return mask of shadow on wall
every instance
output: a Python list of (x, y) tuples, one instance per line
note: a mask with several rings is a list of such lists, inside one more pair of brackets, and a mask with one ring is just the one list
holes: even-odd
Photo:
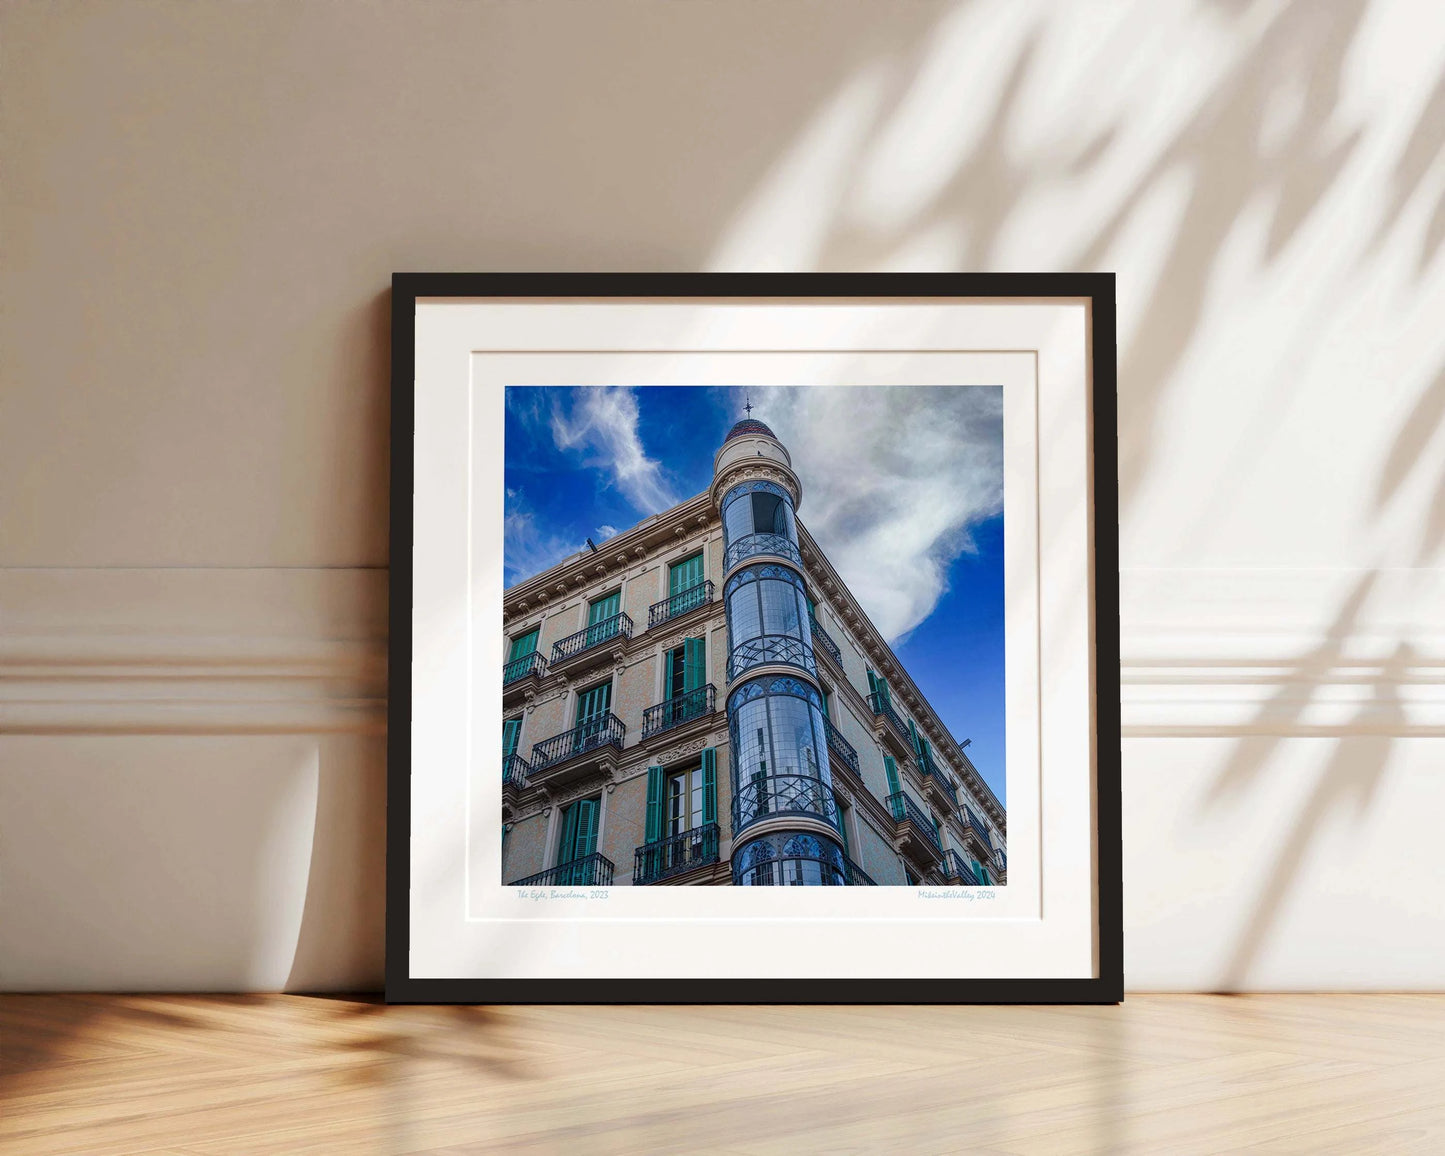
[[(1428, 315), (1428, 284), (1445, 237), (1445, 72), (1396, 92), (1430, 92), (1424, 102), (1346, 99), (1350, 70), (1372, 51), (1379, 66), (1379, 3), (1227, 0), (1195, 9), (1214, 37), (1162, 55), (1157, 24), (1140, 5), (1094, 37), (1082, 59), (1061, 59), (1048, 41), (1059, 12), (1018, 8), (1013, 20), (986, 6), (961, 4), (910, 52), (883, 61), (819, 114), (719, 247), (713, 268), (815, 266), (820, 268), (1117, 269), (1120, 275), (1120, 489), (1125, 529), (1156, 468), (1158, 418), (1209, 326), (1258, 302), (1226, 295), (1242, 236), (1259, 236), (1247, 277), (1263, 283), (1304, 248), (1337, 244), (1339, 295), (1384, 246), (1421, 235), (1413, 277), (1390, 288)], [(1305, 719), (1359, 631), (1381, 567), (1430, 567), (1445, 544), (1445, 369), (1424, 386), (1392, 440), (1375, 499), (1357, 536), (1367, 552), (1356, 582), (1330, 622), (1316, 624), (1321, 643), (1292, 661), (1253, 722), (1218, 733), (1240, 735), (1207, 797), (1213, 807), (1258, 789), (1282, 743), (1294, 735), (1319, 734)], [(1224, 989), (1243, 987), (1319, 833), (1342, 812), (1357, 822), (1379, 790), (1397, 736), (1416, 732), (1400, 699), (1401, 685), (1421, 677), (1416, 647), (1402, 635), (1369, 673), (1366, 698), (1354, 716), (1326, 730), (1336, 741), (1297, 814), (1280, 822), (1281, 837), (1220, 980)], [(1362, 324), (1309, 285), (1278, 314), (1297, 345), (1320, 346), (1337, 327)], [(1327, 202), (1373, 184), (1378, 214), (1370, 235), (1302, 239)], [(829, 212), (807, 221), (809, 206), (787, 196), (787, 180), (827, 188)], [(801, 241), (779, 252), (780, 217), (791, 212)], [(1139, 54), (1152, 50), (1178, 78), (1155, 75)], [(1297, 384), (1283, 374), (1264, 386), (1285, 400)], [(1041, 101), (1039, 92), (1076, 99), (1084, 113)], [(1172, 230), (1155, 229), (1153, 249), (1138, 237), (1167, 217)], [(1417, 361), (1394, 391), (1422, 380)]]
[[(340, 26), (327, 4), (289, 8), (284, 37), (254, 13), (209, 6), (137, 21), (135, 5), (8, 11), (4, 71), (27, 120), (7, 120), (18, 204), (46, 204), (6, 272), (22, 281), (7, 332), (49, 334), (77, 308), (73, 253), (100, 253), (137, 291), (134, 305), (99, 294), (66, 342), (2, 341), (8, 381), (113, 381), (133, 388), (91, 391), (83, 408), (39, 385), (27, 393), (25, 444), (5, 441), (10, 468), (50, 478), (34, 447), (65, 443), (110, 485), (89, 487), (69, 524), (21, 511), (6, 556), (69, 564), (365, 567), (385, 560), (387, 305), (377, 286), (390, 269), (1118, 269), (1120, 303), (1121, 493), (1126, 534), (1161, 472), (1159, 427), (1194, 358), (1221, 345), (1215, 325), (1259, 304), (1235, 288), (1285, 269), (1304, 249), (1336, 241), (1311, 234), (1349, 181), (1380, 184), (1379, 209), (1323, 291), (1341, 291), (1385, 247), (1411, 243), (1412, 286), (1387, 282), (1406, 316), (1438, 275), (1445, 234), (1445, 70), (1347, 102), (1352, 67), (1379, 56), (1366, 34), (1389, 5), (1358, 0), (1230, 0), (1177, 8), (1143, 1), (1112, 10), (977, 1), (929, 5), (718, 4), (597, 6), (366, 7)], [(384, 756), (379, 738), (309, 736), (317, 745), (309, 873), (292, 959), (266, 984), (339, 987), (380, 981)], [(1404, 368), (1402, 388), (1419, 390), (1386, 453), (1373, 508), (1389, 531), (1368, 535), (1365, 571), (1434, 564), (1445, 541), (1445, 375), (1438, 350)], [(1399, 682), (1415, 657), (1403, 636), (1373, 683), (1375, 730), (1340, 744), (1283, 842), (1229, 970), (1243, 978), (1297, 877), (1302, 855), (1327, 815), (1375, 797), (1390, 753)], [(1286, 679), (1304, 697), (1350, 636), (1378, 584), (1365, 576)], [(1270, 308), (1301, 345), (1352, 323), (1305, 287), (1274, 288)], [(1281, 734), (1241, 738), (1220, 774), (1215, 799), (1240, 796), (1266, 777)], [(205, 903), (185, 879), (137, 880), (137, 895)], [(190, 437), (158, 441), (143, 425), (171, 407), (188, 415)], [(126, 846), (96, 813), (96, 846)], [(236, 850), (237, 862), (256, 870), (262, 844)], [(258, 494), (248, 505), (229, 500), (244, 483)], [(264, 907), (276, 895), (255, 884), (250, 901)], [(1281, 396), (1293, 364), (1279, 357)]]

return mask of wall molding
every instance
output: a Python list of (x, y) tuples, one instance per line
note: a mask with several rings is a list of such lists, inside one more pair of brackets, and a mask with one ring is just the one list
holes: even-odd
[[(387, 573), (377, 568), (196, 568), (0, 568), (0, 734), (255, 733), (381, 733), (385, 730)], [(1126, 570), (1121, 575), (1121, 693), (1125, 737), (1445, 735), (1445, 572), (1438, 569), (1241, 568)]]
[(0, 569), (0, 734), (188, 734), (381, 733), (385, 731), (387, 574), (374, 568), (302, 569), (274, 568), (58, 569)]
[(1121, 576), (1121, 692), (1124, 735), (1131, 737), (1198, 737), (1260, 734), (1302, 736), (1394, 735), (1409, 736), (1445, 735), (1445, 572), (1427, 568), (1371, 569), (1235, 568), (1125, 570)]

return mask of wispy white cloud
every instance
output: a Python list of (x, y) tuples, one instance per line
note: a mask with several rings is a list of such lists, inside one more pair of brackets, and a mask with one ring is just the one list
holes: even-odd
[(588, 463), (606, 471), (627, 500), (642, 514), (650, 515), (675, 504), (676, 500), (666, 482), (659, 462), (647, 456), (639, 432), (639, 407), (632, 389), (620, 387), (588, 387), (570, 390), (565, 400), (555, 399), (551, 417), (552, 434), (558, 449), (583, 452)]
[(507, 511), (504, 517), (503, 563), (504, 585), (509, 587), (546, 569), (579, 550), (582, 545), (541, 529), (534, 514), (525, 507), (525, 497), (513, 488), (507, 490)]
[(805, 489), (800, 516), (875, 624), (890, 642), (899, 640), (927, 618), (945, 592), (949, 567), (961, 554), (974, 550), (970, 528), (1003, 510), (1002, 391), (999, 387), (822, 387), (753, 389), (754, 415), (766, 421), (786, 445)]
[(599, 541), (608, 539), (614, 536), (619, 532), (617, 528), (608, 524), (604, 524), (597, 527), (596, 531)]

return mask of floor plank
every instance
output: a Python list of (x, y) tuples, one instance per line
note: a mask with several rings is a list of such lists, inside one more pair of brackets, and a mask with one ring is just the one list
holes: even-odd
[(370, 1000), (284, 996), (66, 996), (0, 996), (0, 1150), (11, 1156), (232, 1156), (288, 1154), (659, 1153), (976, 1153), (1011, 1156), (1111, 1153), (1437, 1153), (1445, 1150), (1445, 996), (1133, 996), (1120, 1008), (677, 1007), (389, 1008)]

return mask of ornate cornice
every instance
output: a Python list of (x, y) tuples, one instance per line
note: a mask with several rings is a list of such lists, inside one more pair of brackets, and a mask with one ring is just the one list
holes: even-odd
[(620, 578), (655, 554), (674, 549), (679, 539), (708, 531), (719, 522), (708, 493), (703, 493), (649, 518), (600, 544), (596, 552), (582, 551), (504, 591), (503, 600), (503, 623), (544, 611), (556, 602), (565, 600), (582, 587), (610, 577)]

